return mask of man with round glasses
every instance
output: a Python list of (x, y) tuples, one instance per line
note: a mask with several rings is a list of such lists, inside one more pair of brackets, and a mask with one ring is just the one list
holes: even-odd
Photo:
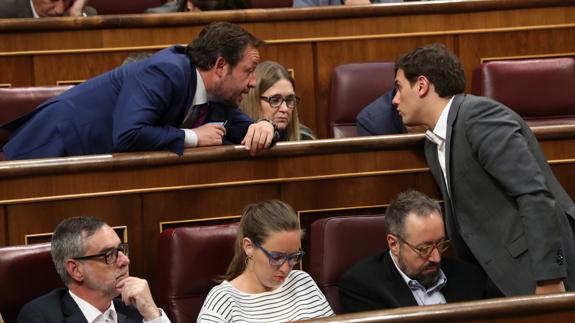
[(67, 288), (56, 289), (26, 304), (19, 313), (18, 322), (26, 323), (45, 322), (123, 322), (142, 322), (165, 323), (171, 321), (154, 303), (147, 281), (129, 275), (128, 245), (123, 243), (113, 229), (102, 220), (91, 217), (75, 217), (64, 220), (56, 227), (51, 244), (52, 258), (57, 271)]
[(385, 215), (385, 222), (388, 232), (386, 239), (390, 250), (365, 259), (348, 270), (340, 279), (339, 286), (341, 308), (344, 313), (410, 306), (440, 304), (451, 302), (474, 300), (484, 298), (485, 278), (480, 268), (453, 258), (442, 258), (442, 254), (448, 249), (450, 241), (446, 239), (440, 205), (432, 199), (417, 191), (409, 191), (400, 194), (389, 206)]

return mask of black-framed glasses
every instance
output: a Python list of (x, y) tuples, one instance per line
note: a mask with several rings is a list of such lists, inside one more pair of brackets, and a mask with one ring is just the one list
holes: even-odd
[(278, 267), (283, 265), (287, 261), (289, 266), (294, 266), (299, 263), (305, 254), (304, 250), (298, 250), (300, 251), (287, 255), (289, 254), (274, 252), (270, 252), (254, 241), (254, 245), (265, 253), (269, 260), (269, 264), (272, 266), (276, 266)]
[(408, 246), (422, 258), (426, 259), (430, 257), (435, 247), (437, 249), (440, 255), (444, 253), (450, 246), (451, 242), (450, 240), (444, 240), (439, 242), (429, 243), (424, 244), (419, 246), (414, 246), (399, 236), (396, 237)]
[(98, 254), (72, 258), (72, 259), (77, 260), (87, 260), (91, 259), (102, 258), (106, 264), (111, 265), (109, 264), (114, 264), (117, 260), (119, 252), (121, 251), (124, 255), (128, 256), (128, 244), (126, 243), (121, 243), (117, 248), (113, 248), (102, 253)]
[(268, 96), (260, 96), (260, 99), (264, 100), (269, 103), (272, 108), (279, 108), (284, 101), (289, 109), (294, 109), (299, 103), (302, 100), (297, 96), (292, 94), (285, 97), (279, 94), (274, 94), (276, 95)]

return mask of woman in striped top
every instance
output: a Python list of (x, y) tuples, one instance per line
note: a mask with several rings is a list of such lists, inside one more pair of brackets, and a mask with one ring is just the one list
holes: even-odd
[(302, 232), (296, 215), (291, 207), (281, 201), (273, 200), (247, 206), (243, 212), (237, 237), (234, 256), (222, 283), (214, 287), (207, 296), (197, 320), (199, 322), (286, 322), (335, 315), (326, 299), (313, 280), (306, 272), (291, 269), (302, 259), (304, 253), (301, 249), (301, 240)]

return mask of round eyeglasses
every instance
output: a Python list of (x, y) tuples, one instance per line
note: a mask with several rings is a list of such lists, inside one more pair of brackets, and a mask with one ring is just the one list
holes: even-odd
[(269, 103), (272, 108), (279, 108), (282, 104), (285, 101), (286, 105), (289, 109), (293, 109), (298, 105), (301, 100), (298, 96), (294, 95), (289, 95), (285, 97), (279, 94), (274, 94), (276, 95), (268, 96), (260, 96), (260, 100), (261, 99)]
[(299, 263), (304, 256), (305, 252), (301, 250), (297, 252), (290, 254), (281, 253), (275, 252), (269, 252), (258, 243), (254, 242), (254, 245), (265, 253), (269, 260), (269, 264), (272, 266), (279, 267), (283, 265), (287, 261), (289, 266), (292, 267)]
[(88, 260), (93, 259), (102, 258), (105, 263), (109, 265), (116, 263), (120, 250), (124, 255), (128, 256), (128, 243), (121, 243), (117, 248), (113, 248), (101, 253), (97, 254), (79, 257), (75, 257), (71, 259), (78, 260)]
[(424, 244), (420, 246), (414, 246), (409, 243), (399, 236), (397, 236), (399, 240), (403, 242), (421, 257), (421, 258), (426, 259), (430, 257), (435, 247), (440, 255), (444, 253), (450, 246), (451, 240), (445, 240), (438, 242)]

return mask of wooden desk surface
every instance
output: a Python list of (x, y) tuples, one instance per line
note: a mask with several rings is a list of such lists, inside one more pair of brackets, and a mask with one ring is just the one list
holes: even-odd
[(458, 322), (491, 323), (495, 322), (499, 323), (510, 322), (536, 323), (550, 321), (557, 323), (569, 323), (575, 321), (575, 293), (571, 293), (534, 296), (526, 296), (492, 299), (440, 305), (400, 308), (389, 310), (374, 311), (342, 315), (329, 318), (301, 321), (299, 322), (317, 323), (330, 322), (334, 323), (341, 322), (368, 323), (393, 322), (408, 322), (412, 323), (419, 322)]

